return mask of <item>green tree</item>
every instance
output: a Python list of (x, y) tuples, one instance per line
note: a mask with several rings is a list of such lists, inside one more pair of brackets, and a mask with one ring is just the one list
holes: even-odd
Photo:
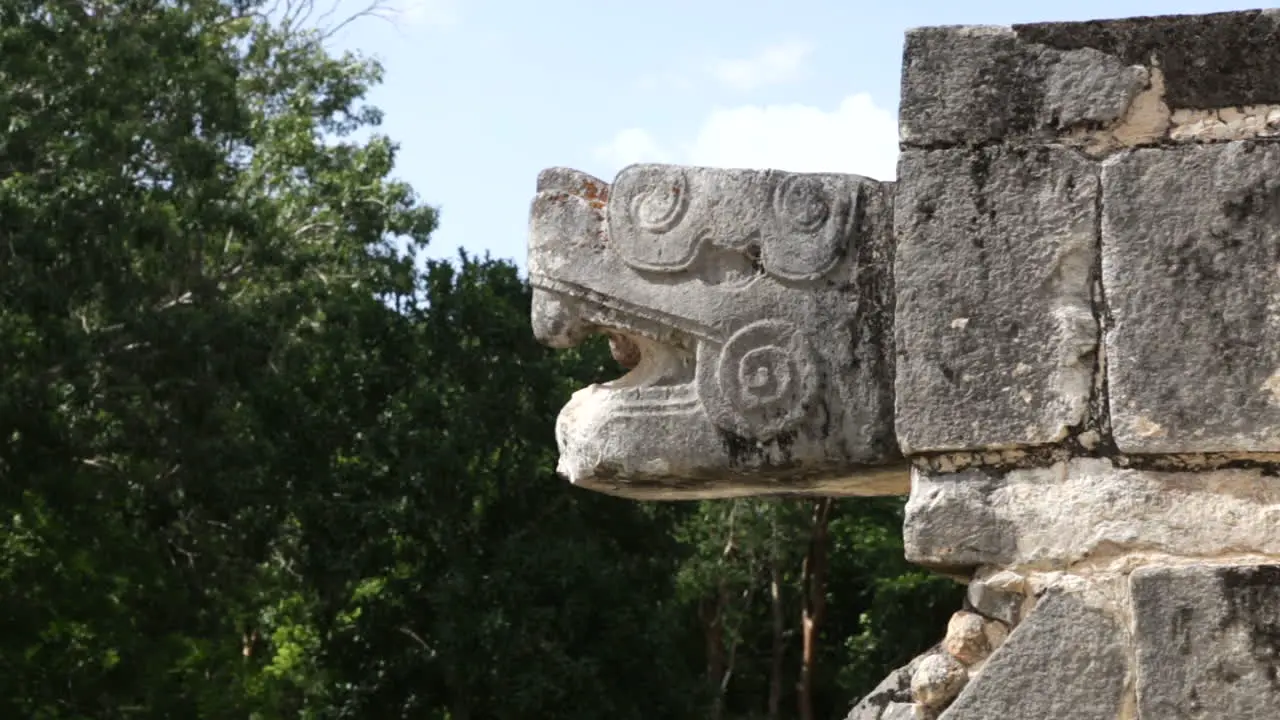
[(315, 35), (284, 31), (246, 7), (208, 1), (11, 2), (0, 9), (0, 269), (0, 506), (0, 572), (7, 589), (0, 601), (0, 715), (32, 718), (243, 717), (254, 708), (253, 619), (275, 574), (273, 560), (294, 488), (305, 487), (315, 468), (301, 449), (321, 447), (325, 439), (292, 436), (297, 417), (333, 407), (301, 394), (299, 376), (327, 335), (334, 309), (376, 305), (375, 292), (411, 291), (412, 262), (391, 252), (391, 236), (424, 243), (435, 221), (405, 185), (388, 180), (394, 148), (385, 138), (345, 143), (339, 136), (378, 118), (357, 105), (377, 66), (325, 55)]
[(300, 29), (295, 9), (266, 18), (253, 3), (132, 1), (115, 3), (7, 2), (0, 6), (0, 143), (0, 365), (7, 372), (0, 384), (0, 573), (9, 591), (0, 600), (0, 715), (31, 718), (194, 717), (430, 717), (627, 716), (681, 710), (689, 695), (670, 597), (672, 544), (664, 512), (575, 490), (554, 477), (554, 416), (572, 388), (601, 374), (607, 355), (597, 346), (557, 355), (534, 344), (527, 327), (529, 291), (510, 264), (487, 260), (421, 264), (397, 252), (394, 241), (425, 244), (436, 217), (391, 176), (395, 147), (387, 138), (351, 139), (380, 118), (360, 101), (381, 71), (374, 62), (327, 53), (320, 33)]
[(834, 717), (875, 686), (889, 672), (939, 640), (949, 614), (960, 607), (960, 585), (905, 563), (901, 537), (902, 503), (899, 499), (802, 500), (779, 498), (754, 498), (700, 503), (681, 518), (675, 534), (681, 543), (677, 588), (689, 614), (697, 618), (702, 645), (704, 690), (709, 708), (705, 717), (750, 718)]
[(470, 718), (683, 716), (692, 674), (673, 642), (670, 583), (675, 549), (659, 510), (575, 489), (554, 476), (554, 420), (569, 391), (606, 372), (607, 351), (596, 342), (579, 353), (555, 353), (536, 344), (527, 330), (530, 292), (510, 264), (463, 257), (460, 266), (429, 262), (420, 296), (407, 301), (402, 316), (413, 337), (412, 365), (390, 371), (403, 383), (388, 394), (381, 420), (350, 453), (351, 473), (329, 475), (320, 496), (352, 498), (352, 504), (317, 502), (301, 515), (302, 542), (321, 601), (322, 654), (336, 688), (329, 704), (340, 717), (431, 717)]
[(618, 374), (601, 342), (559, 353), (535, 345), (528, 328), (530, 290), (510, 263), (485, 258), (422, 262), (415, 256), (436, 226), (435, 213), (392, 177), (396, 146), (373, 131), (381, 118), (363, 99), (382, 74), (376, 62), (327, 50), (323, 31), (305, 29), (308, 3), (276, 10), (246, 0), (2, 0), (0, 7), (0, 461), (0, 716), (49, 720), (116, 718), (438, 718), (790, 716), (790, 707), (828, 716), (941, 631), (921, 616), (954, 608), (954, 588), (903, 564), (895, 503), (757, 500), (662, 505), (627, 502), (575, 489), (555, 476), (554, 418), (573, 389)]

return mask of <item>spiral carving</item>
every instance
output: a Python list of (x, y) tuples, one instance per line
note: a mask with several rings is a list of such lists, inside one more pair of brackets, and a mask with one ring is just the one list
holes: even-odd
[(837, 264), (848, 241), (847, 230), (857, 195), (856, 188), (851, 193), (843, 181), (833, 181), (830, 176), (790, 175), (779, 180), (773, 191), (773, 211), (770, 228), (766, 235), (762, 255), (764, 267), (773, 276), (792, 281), (809, 281), (822, 277)]
[(761, 439), (767, 439), (792, 427), (804, 418), (817, 390), (817, 368), (812, 349), (801, 333), (788, 323), (772, 320), (755, 322), (740, 330), (730, 338), (721, 351), (717, 371), (720, 396), (732, 412), (739, 430), (745, 429)]
[(647, 232), (658, 234), (668, 232), (680, 223), (688, 209), (690, 198), (688, 179), (680, 169), (669, 167), (654, 167), (647, 170), (653, 176), (644, 178), (642, 184), (646, 189), (631, 199), (629, 210), (636, 227)]
[(832, 208), (823, 183), (815, 177), (803, 175), (792, 175), (784, 178), (775, 189), (774, 202), (776, 217), (786, 225), (788, 229), (805, 233), (813, 233), (823, 228), (830, 216)]

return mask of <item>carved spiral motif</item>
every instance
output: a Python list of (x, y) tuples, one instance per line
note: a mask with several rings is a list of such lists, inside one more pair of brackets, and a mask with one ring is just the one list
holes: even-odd
[(735, 333), (722, 349), (718, 366), (718, 381), (720, 393), (744, 427), (749, 428), (762, 439), (786, 430), (804, 418), (816, 390), (817, 368), (811, 348), (800, 333), (787, 323), (769, 320), (754, 323)]
[(644, 190), (631, 199), (629, 209), (634, 222), (638, 228), (651, 233), (665, 233), (677, 226), (683, 218), (689, 206), (689, 188), (687, 178), (681, 170), (674, 168), (652, 168), (650, 177), (645, 177), (643, 184)]
[(824, 226), (831, 213), (831, 206), (824, 184), (818, 179), (811, 176), (799, 175), (792, 175), (783, 179), (775, 189), (774, 204), (777, 217), (791, 229), (807, 233), (816, 232)]

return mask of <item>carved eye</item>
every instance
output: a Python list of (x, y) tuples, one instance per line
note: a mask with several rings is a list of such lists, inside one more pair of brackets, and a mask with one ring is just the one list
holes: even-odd
[(790, 229), (811, 233), (821, 229), (831, 214), (831, 207), (824, 184), (816, 178), (802, 175), (793, 175), (785, 178), (780, 182), (775, 192), (775, 211), (780, 221)]
[(740, 330), (731, 337), (722, 349), (717, 368), (719, 399), (724, 403), (730, 427), (741, 433), (766, 440), (802, 421), (816, 392), (818, 367), (812, 349), (795, 328), (784, 322), (767, 320), (754, 323)]
[(651, 175), (643, 179), (645, 189), (633, 198), (630, 205), (630, 212), (637, 227), (645, 231), (656, 233), (663, 233), (672, 229), (682, 220), (689, 203), (689, 193), (688, 182), (683, 173), (677, 170), (654, 168)]
[(820, 278), (838, 263), (851, 239), (847, 233), (858, 191), (856, 182), (828, 175), (790, 175), (781, 177), (773, 189), (773, 213), (762, 247), (762, 265), (771, 276), (793, 281), (808, 281)]
[(793, 369), (786, 350), (779, 347), (770, 346), (753, 349), (747, 352), (740, 358), (737, 373), (736, 393), (735, 398), (744, 409), (753, 409), (774, 405), (787, 396), (791, 389)]

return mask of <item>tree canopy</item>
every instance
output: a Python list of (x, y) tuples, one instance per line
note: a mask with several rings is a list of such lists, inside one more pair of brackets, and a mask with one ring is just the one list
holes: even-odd
[(930, 643), (956, 602), (956, 587), (902, 562), (898, 501), (754, 500), (662, 505), (629, 502), (577, 490), (555, 476), (554, 420), (570, 391), (618, 373), (600, 341), (566, 353), (538, 347), (528, 328), (530, 290), (511, 262), (461, 255), (451, 263), (419, 257), (437, 224), (436, 212), (393, 176), (396, 144), (375, 132), (381, 114), (363, 100), (382, 72), (369, 57), (334, 53), (301, 13), (243, 0), (0, 0), (0, 476), (0, 716), (44, 720), (127, 718), (580, 718), (833, 717), (895, 665)]

